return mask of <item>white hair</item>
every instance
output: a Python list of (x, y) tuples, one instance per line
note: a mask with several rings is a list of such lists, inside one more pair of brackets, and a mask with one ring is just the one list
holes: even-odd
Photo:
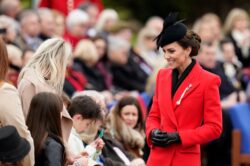
[[(71, 99), (73, 99), (80, 96), (88, 96), (92, 98), (96, 101), (97, 100), (101, 102), (101, 103), (104, 102), (105, 104), (105, 99), (103, 95), (97, 91), (93, 90), (83, 90), (85, 91), (76, 92), (74, 93)], [(99, 103), (98, 101), (97, 103)]]
[(8, 16), (2, 15), (0, 15), (0, 24), (1, 28), (2, 26), (6, 26), (10, 29), (9, 30), (13, 31), (18, 32), (20, 27), (19, 26), (18, 22), (16, 21), (12, 18)]
[[(51, 86), (53, 88), (60, 94), (62, 91), (65, 77), (65, 73), (68, 60), (72, 52), (72, 50), (70, 44), (59, 38), (51, 38), (42, 43), (36, 51), (30, 60), (24, 67), (21, 72), (19, 78), (19, 80), (21, 80), (26, 70), (26, 69), (30, 68), (34, 69), (40, 81), (45, 82)], [(47, 80), (44, 78), (48, 76)]]
[(119, 19), (119, 17), (117, 13), (114, 9), (104, 9), (100, 14), (98, 20), (96, 24), (96, 27), (97, 31), (103, 31), (103, 29), (108, 19), (112, 19), (117, 20)]
[(69, 30), (72, 26), (73, 26), (77, 24), (84, 23), (85, 23), (89, 21), (89, 17), (87, 13), (81, 10), (77, 9), (76, 9), (72, 11), (71, 11), (67, 17), (66, 20), (66, 25)]
[(42, 19), (46, 17), (53, 17), (53, 15), (52, 11), (48, 8), (39, 8), (38, 10), (38, 14), (41, 20)]
[(150, 24), (152, 24), (157, 21), (158, 22), (163, 23), (164, 20), (160, 17), (158, 16), (153, 16), (151, 17), (147, 20), (145, 25), (147, 26), (145, 27), (150, 27)]
[(113, 51), (117, 51), (121, 49), (124, 49), (129, 50), (130, 46), (130, 43), (123, 39), (116, 37), (112, 37), (112, 36), (108, 38), (108, 44), (109, 42), (108, 49), (109, 53), (111, 50), (111, 52)]
[(38, 19), (39, 17), (36, 11), (32, 9), (28, 9), (23, 11), (22, 11), (20, 15), (19, 21), (21, 26), (25, 24), (29, 18), (29, 17), (34, 16), (36, 16)]

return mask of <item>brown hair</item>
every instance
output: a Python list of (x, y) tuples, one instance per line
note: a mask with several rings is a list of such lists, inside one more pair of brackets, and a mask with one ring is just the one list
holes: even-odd
[(5, 43), (4, 42), (0, 36), (0, 64), (1, 68), (0, 73), (0, 80), (4, 80), (5, 77), (8, 69), (9, 63), (8, 59), (8, 55)]
[(123, 108), (128, 105), (133, 105), (137, 108), (138, 112), (138, 120), (136, 125), (135, 128), (136, 129), (139, 131), (143, 130), (144, 126), (143, 119), (142, 110), (140, 105), (136, 98), (129, 96), (125, 97), (123, 97), (118, 103), (114, 109), (115, 109), (116, 114), (118, 114), (121, 118), (121, 112), (122, 108)]
[[(61, 121), (61, 112), (63, 108), (63, 102), (59, 96), (55, 94), (47, 92), (43, 92), (37, 94), (33, 97), (30, 105), (29, 112), (26, 123), (30, 131), (34, 141), (35, 153), (36, 158), (41, 152), (44, 144), (48, 136), (49, 136), (54, 139), (59, 143), (62, 145), (63, 149), (64, 149), (62, 136)], [(65, 150), (63, 150), (63, 162), (65, 162)]]
[(84, 96), (80, 96), (73, 98), (71, 104), (68, 109), (70, 116), (72, 117), (77, 114), (79, 114), (81, 115), (83, 119), (89, 119), (93, 120), (102, 119), (101, 117), (102, 117), (100, 106), (90, 97), (86, 95)]
[(186, 34), (181, 40), (177, 41), (178, 44), (185, 49), (189, 47), (191, 47), (192, 51), (191, 49), (190, 57), (195, 56), (197, 55), (200, 48), (201, 39), (199, 35), (194, 32), (190, 30), (188, 30)]
[[(143, 123), (141, 110), (139, 104), (136, 99), (137, 98), (131, 97), (123, 97), (116, 105), (111, 111), (108, 117), (107, 122), (107, 127), (113, 137), (119, 141), (123, 144), (126, 150), (134, 156), (138, 157), (139, 155), (139, 149), (142, 149), (144, 145), (145, 133), (144, 129), (143, 128)], [(135, 127), (133, 128), (130, 127), (122, 120), (121, 115), (121, 111), (123, 107), (127, 106), (128, 105), (135, 105), (138, 110), (138, 121)]]

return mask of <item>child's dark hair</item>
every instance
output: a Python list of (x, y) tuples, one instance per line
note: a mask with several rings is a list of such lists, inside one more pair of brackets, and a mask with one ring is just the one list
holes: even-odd
[(220, 48), (223, 52), (223, 48), (224, 44), (233, 44), (232, 40), (229, 38), (225, 38), (221, 40), (220, 43)]
[(101, 115), (101, 109), (99, 105), (90, 97), (85, 95), (86, 96), (79, 96), (75, 98), (73, 98), (72, 102), (71, 100), (71, 104), (68, 109), (69, 113), (71, 116), (72, 117), (77, 114), (80, 114), (83, 118), (84, 119), (94, 119), (92, 120), (100, 119)]
[[(54, 138), (57, 142), (61, 144), (64, 149), (63, 142), (62, 136), (61, 121), (61, 112), (63, 109), (63, 102), (61, 98), (57, 95), (52, 93), (47, 92), (43, 92), (37, 94), (33, 97), (30, 105), (29, 112), (26, 123), (30, 131), (34, 141), (35, 151), (35, 156), (39, 155), (48, 136)], [(63, 157), (65, 163), (65, 150), (64, 150), (64, 154)]]

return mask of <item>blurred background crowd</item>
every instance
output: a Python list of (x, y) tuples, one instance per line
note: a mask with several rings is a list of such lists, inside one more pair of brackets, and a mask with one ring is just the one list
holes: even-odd
[[(187, 7), (196, 6), (192, 3), (187, 6), (177, 8), (178, 4), (170, 4), (170, 6), (162, 7), (156, 12), (160, 6), (158, 1), (154, 1), (155, 7), (147, 15), (147, 8), (139, 7), (140, 3), (148, 3), (144, 1), (136, 1), (131, 8), (132, 12), (128, 14), (117, 2), (107, 6), (100, 0), (42, 0), (38, 1), (0, 0), (0, 36), (6, 44), (9, 64), (5, 80), (17, 88), (20, 71), (26, 66), (41, 44), (48, 39), (58, 37), (69, 43), (72, 49), (71, 55), (68, 59), (64, 80), (63, 91), (63, 99), (66, 106), (70, 111), (71, 104), (77, 96), (90, 95), (100, 107), (102, 114), (91, 123), (84, 132), (79, 133), (82, 140), (86, 145), (94, 141), (101, 128), (107, 129), (104, 135), (110, 134), (103, 138), (104, 143), (103, 152), (97, 157), (96, 161), (105, 165), (129, 165), (133, 160), (141, 159), (140, 164), (145, 163), (149, 153), (149, 149), (145, 143), (145, 136), (144, 125), (147, 114), (150, 109), (151, 100), (154, 93), (156, 75), (160, 68), (167, 67), (167, 63), (164, 58), (162, 50), (156, 48), (155, 38), (161, 31), (164, 17), (170, 10), (180, 10), (180, 15), (187, 18), (187, 22), (191, 29), (201, 36), (202, 42), (200, 50), (196, 60), (207, 70), (220, 76), (221, 80), (220, 93), (221, 103), (223, 110), (223, 133), (219, 139), (208, 144), (202, 146), (202, 164), (210, 166), (229, 166), (231, 162), (231, 149), (233, 125), (228, 110), (235, 105), (248, 102), (250, 95), (250, 23), (248, 11), (243, 8), (233, 8), (233, 0), (231, 6), (219, 3), (214, 12), (208, 12), (211, 6), (200, 8), (199, 15)], [(220, 6), (228, 12), (220, 12)], [(69, 112), (72, 118), (76, 114)], [(90, 115), (86, 115), (90, 119), (94, 119)], [(30, 5), (26, 10), (24, 5)], [(187, 14), (187, 12), (194, 12), (194, 14)], [(83, 104), (84, 108), (91, 109)], [(123, 3), (124, 7), (129, 4)], [(124, 15), (129, 17), (124, 19)], [(116, 147), (120, 147), (117, 151)], [(105, 3), (110, 3), (106, 0)]]

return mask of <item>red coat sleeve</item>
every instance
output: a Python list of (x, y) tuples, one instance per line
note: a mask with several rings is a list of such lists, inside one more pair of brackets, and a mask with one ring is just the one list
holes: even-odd
[(204, 115), (204, 123), (202, 126), (195, 129), (186, 130), (182, 131), (179, 132), (183, 146), (189, 146), (197, 144), (203, 144), (208, 142), (219, 137), (222, 131), (222, 111), (220, 103), (219, 88), (220, 82), (220, 78), (216, 76), (207, 83), (206, 88), (204, 92), (204, 109), (203, 107)]
[(152, 144), (150, 138), (150, 133), (153, 129), (160, 128), (160, 123), (161, 119), (159, 107), (158, 102), (158, 88), (160, 73), (161, 72), (160, 70), (157, 76), (157, 78), (155, 92), (153, 99), (152, 107), (151, 108), (149, 114), (147, 118), (146, 125), (146, 130), (147, 142), (150, 147)]

